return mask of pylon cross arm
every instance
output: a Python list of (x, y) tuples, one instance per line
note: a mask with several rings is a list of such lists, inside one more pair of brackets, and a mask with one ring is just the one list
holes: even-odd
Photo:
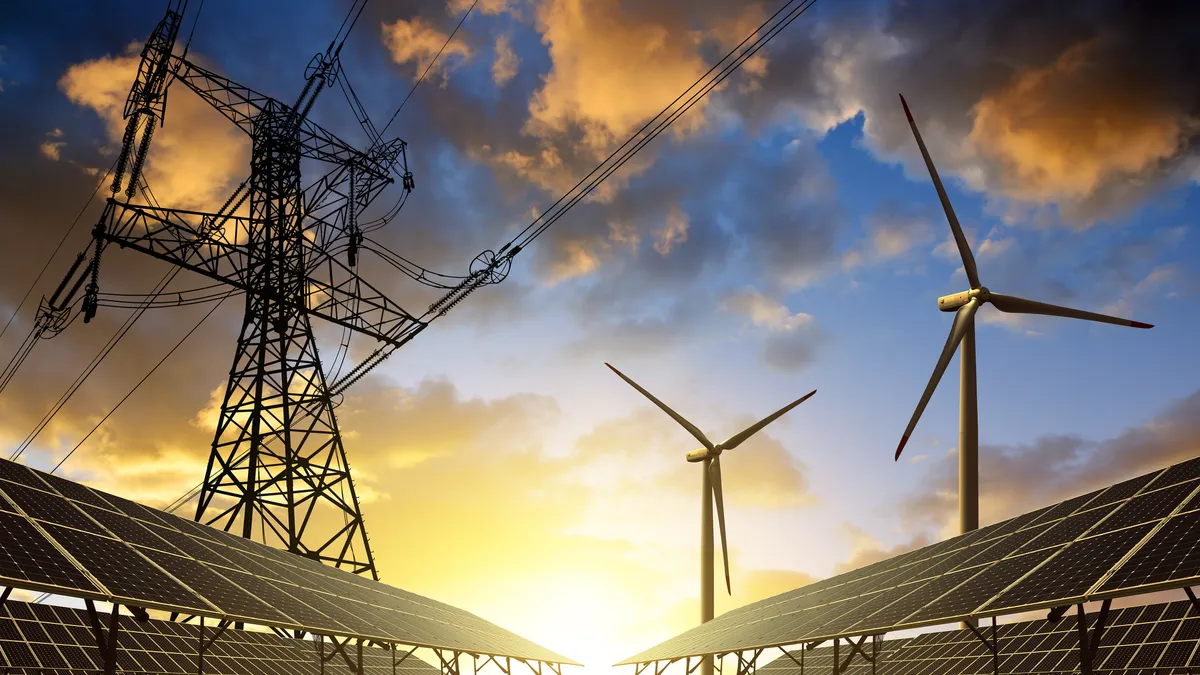
[[(174, 54), (170, 60), (170, 68), (177, 79), (250, 136), (254, 133), (255, 117), (268, 107), (283, 110), (287, 108), (285, 104), (206, 69)], [(321, 126), (305, 118), (300, 123), (299, 128), (301, 156), (337, 164), (353, 163), (380, 180), (391, 182), (389, 156), (375, 153), (364, 153), (355, 149)]]
[(285, 268), (280, 271), (287, 279), (274, 278), (270, 288), (255, 282), (256, 271), (273, 261), (239, 240), (258, 225), (247, 218), (123, 203), (110, 199), (101, 220), (100, 239), (134, 249), (229, 285), (244, 292), (261, 296), (290, 308), (353, 330), (389, 345), (402, 345), (407, 333), (421, 325), (418, 320), (336, 258), (316, 248), (311, 248), (306, 252), (304, 269)]

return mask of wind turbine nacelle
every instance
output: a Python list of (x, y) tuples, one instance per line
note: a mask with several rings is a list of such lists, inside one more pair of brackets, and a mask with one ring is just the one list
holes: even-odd
[(981, 301), (987, 299), (988, 293), (987, 289), (983, 288), (978, 288), (950, 295), (939, 297), (938, 302), (939, 309), (944, 312), (953, 312), (957, 310), (975, 297), (979, 297)]
[(710, 456), (709, 450), (705, 448), (700, 448), (686, 453), (686, 460), (689, 462), (702, 462)]

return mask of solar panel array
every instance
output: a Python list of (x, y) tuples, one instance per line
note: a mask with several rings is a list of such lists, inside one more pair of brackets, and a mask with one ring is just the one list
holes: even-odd
[[(1200, 671), (1200, 613), (1195, 612), (1188, 601), (1175, 602), (1111, 610), (1092, 667), (1098, 671), (1153, 671), (1161, 673)], [(987, 648), (969, 629), (928, 633), (913, 638), (883, 641), (881, 651), (884, 655), (877, 664), (876, 675), (990, 675), (993, 671), (992, 655)], [(1039, 620), (999, 625), (997, 631), (1000, 647), (999, 672), (1030, 674), (1074, 673), (1079, 671), (1079, 645), (1075, 616), (1069, 615), (1055, 623)], [(804, 674), (832, 672), (833, 647), (821, 647), (804, 653)], [(783, 656), (758, 669), (762, 675), (801, 675), (801, 668), (793, 660)], [(846, 674), (863, 675), (870, 672), (870, 664), (856, 656)], [(844, 661), (850, 649), (843, 647), (839, 656)], [(802, 657), (798, 650), (790, 653), (798, 661)], [(1092, 613), (1088, 627), (1094, 627), (1096, 619)], [(990, 627), (984, 627), (983, 633), (990, 638)]]
[(8, 461), (0, 460), (0, 586), (12, 587), (281, 628), (297, 628), (318, 634), (350, 636), (388, 642), (574, 665), (578, 664), (463, 610), (190, 521)]
[(1200, 457), (843, 574), (734, 610), (626, 660), (621, 665), (792, 644), (842, 636), (879, 634), (899, 629), (947, 623), (973, 617), (992, 616), (1200, 583)]
[[(49, 672), (103, 672), (103, 662), (85, 611), (73, 608), (6, 601), (0, 612), (0, 667), (13, 674), (43, 675)], [(271, 633), (235, 630), (231, 628), (224, 631), (204, 653), (204, 673), (214, 675), (318, 675), (321, 671), (319, 645), (313, 641), (283, 638)], [(123, 616), (120, 623), (117, 668), (122, 672), (169, 675), (196, 674), (200, 626), (155, 620), (140, 622), (129, 616)], [(363, 647), (363, 675), (392, 675), (393, 654), (377, 647)], [(437, 675), (440, 671), (414, 656), (404, 658), (404, 651), (395, 655), (397, 675)], [(352, 675), (345, 662), (339, 655), (325, 664), (327, 675)], [(204, 634), (210, 638), (215, 632), (210, 625)], [(330, 654), (334, 646), (325, 643), (326, 654)]]

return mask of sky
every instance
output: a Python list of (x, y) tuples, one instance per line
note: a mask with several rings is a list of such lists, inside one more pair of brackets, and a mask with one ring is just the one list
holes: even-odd
[[(1082, 3), (823, 0), (517, 258), (507, 281), (478, 291), (351, 389), (337, 412), (382, 581), (467, 609), (604, 673), (614, 663), (697, 623), (699, 469), (683, 460), (695, 441), (603, 366), (609, 361), (715, 437), (724, 437), (815, 388), (815, 396), (724, 458), (733, 593), (717, 595), (717, 613), (945, 537), (956, 529), (957, 364), (952, 364), (899, 462), (891, 458), (951, 326), (935, 299), (968, 288), (950, 233), (896, 94), (907, 98), (975, 253), (982, 282), (994, 291), (1155, 323), (1150, 331), (981, 310), (977, 336), (981, 457), (981, 522), (986, 524), (1200, 454), (1200, 361), (1193, 342), (1200, 329), (1200, 184), (1197, 6), (1168, 1), (1154, 15), (1117, 0)], [(377, 126), (387, 120), (445, 42), (445, 50), (387, 131), (405, 139), (417, 189), (377, 240), (429, 269), (463, 275), (475, 254), (503, 244), (775, 10), (774, 3), (679, 0), (480, 0), (452, 40), (445, 41), (470, 3), (460, 0), (370, 1), (341, 55), (345, 73)], [(120, 146), (123, 105), (142, 44), (166, 9), (163, 2), (8, 3), (0, 13), (0, 316), (6, 322), (64, 233), (71, 232), (0, 342), (5, 362), (29, 330), (37, 297), (50, 294), (90, 235), (101, 204), (94, 199), (70, 227)], [(60, 474), (150, 505), (164, 506), (201, 480), (242, 314), (239, 300), (229, 300), (59, 469)], [(207, 0), (196, 21), (189, 59), (288, 102), (301, 90), (305, 64), (330, 41), (349, 3)], [(144, 172), (160, 202), (180, 208), (215, 210), (248, 172), (249, 139), (182, 86), (175, 85)], [(149, 311), (21, 458), (34, 467), (52, 468), (209, 309), (189, 306)], [(15, 448), (128, 314), (107, 308), (39, 345), (0, 397), (0, 447)], [(105, 292), (145, 293), (167, 270), (165, 263), (110, 248), (100, 274)], [(361, 274), (404, 306), (421, 309), (435, 296), (368, 255)], [(339, 89), (323, 92), (311, 117), (361, 148), (367, 141)], [(338, 331), (317, 327), (325, 354), (336, 351)], [(363, 218), (380, 214), (399, 194), (393, 186)], [(351, 362), (374, 348), (363, 338), (351, 344)], [(185, 272), (171, 289), (209, 283)], [(192, 2), (183, 23), (189, 34), (200, 3)]]

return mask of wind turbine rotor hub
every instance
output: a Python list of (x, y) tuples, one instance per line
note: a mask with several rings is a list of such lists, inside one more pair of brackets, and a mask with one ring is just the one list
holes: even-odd
[(990, 296), (990, 292), (985, 286), (980, 288), (972, 289), (958, 293), (940, 297), (938, 299), (938, 306), (941, 311), (946, 312), (953, 312), (965, 305), (973, 298), (977, 298), (982, 302), (986, 302)]

